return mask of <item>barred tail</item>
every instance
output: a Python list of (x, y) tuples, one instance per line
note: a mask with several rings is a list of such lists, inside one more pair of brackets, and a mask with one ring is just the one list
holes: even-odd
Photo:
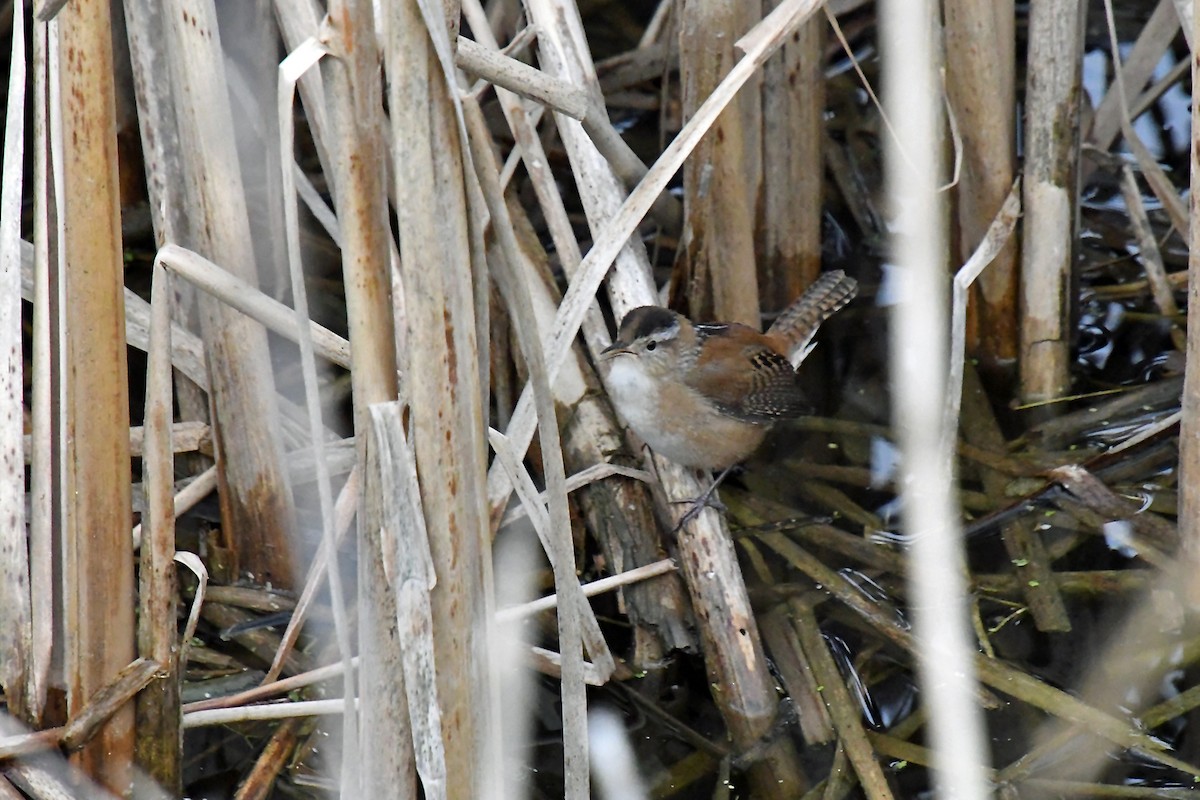
[(812, 340), (821, 324), (855, 297), (857, 290), (857, 282), (842, 271), (838, 270), (822, 274), (795, 302), (781, 313), (767, 333), (782, 342), (794, 367), (798, 366), (807, 354)]

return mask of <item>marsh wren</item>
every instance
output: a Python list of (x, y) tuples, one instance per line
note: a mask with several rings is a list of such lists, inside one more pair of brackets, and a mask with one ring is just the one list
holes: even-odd
[(685, 316), (661, 307), (645, 306), (633, 309), (622, 320), (616, 340), (600, 356), (611, 363), (607, 386), (618, 411), (634, 431), (657, 453), (684, 466), (726, 471), (755, 451), (774, 422), (802, 415), (809, 410), (795, 369), (807, 354), (819, 325), (856, 296), (857, 282), (840, 271), (824, 273), (800, 298), (782, 312), (766, 334), (740, 323), (692, 323)]

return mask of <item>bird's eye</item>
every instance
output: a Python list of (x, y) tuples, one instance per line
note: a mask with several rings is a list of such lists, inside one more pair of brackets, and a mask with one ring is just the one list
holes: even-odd
[(646, 349), (648, 351), (654, 351), (657, 346), (657, 341), (651, 341), (647, 344)]

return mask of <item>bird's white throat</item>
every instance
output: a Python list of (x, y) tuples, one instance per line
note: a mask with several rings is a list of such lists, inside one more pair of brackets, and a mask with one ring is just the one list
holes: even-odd
[(659, 388), (656, 381), (642, 368), (636, 355), (619, 355), (612, 360), (608, 380), (610, 392), (619, 413), (643, 439), (647, 439), (647, 433), (653, 438), (653, 431), (661, 422), (657, 413)]

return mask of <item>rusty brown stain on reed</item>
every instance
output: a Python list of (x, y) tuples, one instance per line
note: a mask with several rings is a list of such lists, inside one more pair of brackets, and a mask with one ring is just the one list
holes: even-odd
[(443, 311), (444, 331), (446, 344), (448, 376), (447, 374), (448, 386), (453, 387), (457, 386), (458, 381), (457, 372), (457, 354), (454, 339), (455, 326), (449, 310), (444, 308)]

